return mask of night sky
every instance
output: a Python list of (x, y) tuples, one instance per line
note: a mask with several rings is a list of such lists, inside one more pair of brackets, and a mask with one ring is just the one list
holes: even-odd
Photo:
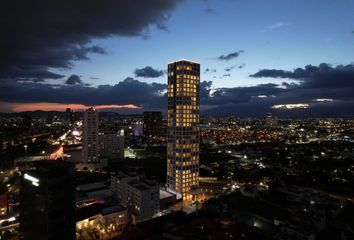
[(180, 59), (189, 59), (201, 63), (201, 101), (203, 113), (214, 115), (263, 116), (269, 112), (281, 116), (354, 116), (354, 0), (119, 0), (53, 0), (49, 1), (29, 0), (1, 0), (0, 8), (0, 111), (7, 112), (34, 110), (63, 110), (67, 107), (83, 109), (89, 106), (126, 113), (136, 113), (146, 110), (165, 110), (167, 105), (166, 92), (166, 63)]

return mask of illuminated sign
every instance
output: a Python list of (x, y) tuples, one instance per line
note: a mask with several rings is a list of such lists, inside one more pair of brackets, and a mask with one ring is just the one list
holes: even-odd
[(37, 186), (39, 186), (39, 179), (36, 178), (26, 173), (25, 175), (24, 173), (24, 179), (28, 180), (33, 183), (32, 184), (32, 185)]

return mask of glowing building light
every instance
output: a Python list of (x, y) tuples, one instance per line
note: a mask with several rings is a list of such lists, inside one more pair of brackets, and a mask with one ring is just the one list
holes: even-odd
[(25, 175), (24, 173), (24, 179), (28, 180), (33, 183), (32, 184), (32, 185), (37, 186), (39, 186), (39, 182), (40, 180), (26, 173)]
[(73, 136), (78, 136), (79, 134), (80, 133), (76, 130), (75, 129), (72, 133)]
[(320, 98), (315, 100), (318, 102), (332, 102), (333, 100), (334, 99), (326, 98)]

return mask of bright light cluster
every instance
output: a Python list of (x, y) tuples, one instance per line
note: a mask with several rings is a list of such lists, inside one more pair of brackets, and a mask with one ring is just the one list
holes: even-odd
[(333, 100), (334, 99), (326, 98), (320, 98), (315, 100), (318, 102), (332, 102)]
[(272, 109), (306, 109), (310, 107), (310, 105), (305, 103), (300, 103), (298, 104), (284, 104), (274, 105), (273, 104)]

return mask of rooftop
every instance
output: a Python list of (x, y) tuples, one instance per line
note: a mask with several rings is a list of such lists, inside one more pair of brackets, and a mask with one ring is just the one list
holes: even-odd
[(170, 64), (171, 64), (184, 61), (194, 63), (199, 64), (201, 63), (197, 62), (185, 59), (181, 59), (179, 60), (174, 61), (167, 63)]
[(93, 183), (85, 184), (77, 186), (77, 188), (76, 189), (80, 191), (93, 191), (95, 190), (107, 188), (106, 184), (102, 182), (95, 182)]
[(116, 212), (120, 212), (126, 210), (123, 206), (119, 205), (115, 205), (117, 206), (113, 206), (107, 207), (102, 209), (101, 213), (104, 215)]
[(160, 199), (162, 199), (174, 196), (174, 194), (164, 190), (160, 189)]

